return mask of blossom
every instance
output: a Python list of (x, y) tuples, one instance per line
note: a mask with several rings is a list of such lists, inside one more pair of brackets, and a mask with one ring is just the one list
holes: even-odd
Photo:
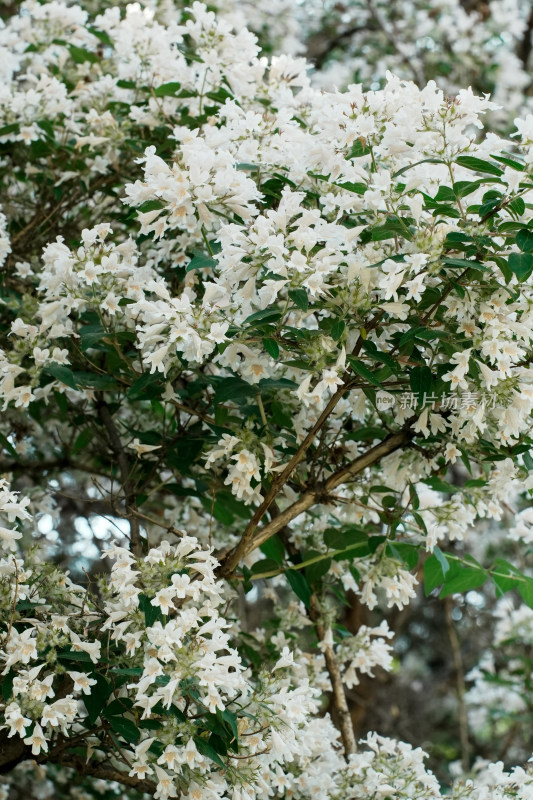
[(161, 448), (161, 445), (150, 445), (141, 443), (138, 438), (134, 438), (129, 445), (130, 448), (134, 449), (139, 457), (148, 453), (152, 452)]
[(70, 672), (68, 673), (74, 682), (74, 691), (82, 691), (82, 693), (86, 695), (90, 695), (92, 686), (96, 685), (97, 681), (84, 673), (75, 672)]
[(38, 755), (42, 752), (48, 752), (48, 745), (43, 733), (41, 726), (37, 723), (35, 723), (33, 731), (30, 736), (24, 738), (24, 744), (31, 746), (33, 755)]

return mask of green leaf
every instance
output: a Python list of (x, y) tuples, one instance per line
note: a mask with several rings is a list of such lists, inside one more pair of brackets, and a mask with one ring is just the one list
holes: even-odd
[(264, 325), (276, 322), (281, 319), (282, 315), (278, 309), (274, 308), (269, 308), (256, 312), (255, 312), (246, 318), (243, 323), (245, 325), (249, 325), (259, 327), (259, 323)]
[(0, 127), (0, 136), (4, 136), (13, 133), (19, 133), (20, 129), (20, 123), (13, 123)]
[(452, 202), (452, 203), (456, 201), (456, 194), (453, 189), (447, 186), (441, 185), (438, 190), (436, 196), (435, 194), (434, 200), (438, 202)]
[(108, 46), (113, 47), (113, 41), (105, 31), (99, 30), (96, 28), (91, 26), (87, 26), (87, 30), (94, 36), (102, 42)]
[(458, 491), (458, 487), (444, 480), (438, 476), (435, 475), (422, 481), (431, 488), (436, 491), (447, 493), (454, 493)]
[(517, 161), (513, 153), (513, 158), (505, 157), (500, 154), (491, 154), (491, 158), (508, 166), (509, 166), (518, 171), (524, 171), (526, 165), (522, 162)]
[(168, 82), (161, 85), (154, 89), (154, 93), (157, 97), (174, 96), (181, 88), (181, 84), (178, 82)]
[(480, 181), (458, 181), (453, 184), (454, 195), (458, 198), (462, 198), (467, 196), (476, 190), (483, 183)]
[(210, 268), (212, 269), (218, 265), (218, 261), (211, 256), (204, 253), (199, 252), (195, 252), (192, 257), (186, 268), (186, 273), (196, 269)]
[(151, 604), (151, 598), (143, 594), (139, 594), (139, 608), (144, 614), (146, 627), (152, 627), (156, 621), (162, 621), (163, 616), (160, 608)]
[(309, 305), (309, 301), (307, 293), (304, 289), (296, 289), (288, 291), (288, 294), (290, 298), (298, 308), (304, 312), (308, 310)]
[(282, 564), (285, 557), (285, 548), (281, 540), (276, 533), (260, 546), (260, 549), (267, 558), (275, 561), (278, 565)]
[(532, 453), (527, 451), (522, 454), (522, 459), (523, 457), (524, 464), (528, 471), (532, 471), (533, 469), (533, 458), (531, 454)]
[(476, 261), (471, 261), (467, 259), (453, 258), (446, 257), (442, 259), (442, 263), (448, 266), (455, 266), (463, 269), (468, 268), (480, 271), (487, 271), (488, 268)]
[(497, 176), (501, 176), (503, 173), (501, 169), (495, 165), (489, 162), (479, 158), (470, 156), (460, 156), (456, 158), (456, 163), (468, 169), (493, 175)]
[(298, 384), (295, 382), (287, 378), (262, 378), (257, 385), (262, 391), (266, 391), (278, 389), (286, 389), (291, 390), (297, 388)]
[(305, 568), (305, 576), (310, 585), (315, 584), (325, 575), (326, 575), (331, 565), (332, 558), (323, 558)]
[(121, 676), (133, 677), (142, 675), (143, 671), (143, 667), (132, 667), (130, 668), (112, 668), (112, 672), (117, 675)]
[(464, 567), (455, 576), (451, 577), (449, 581), (445, 581), (444, 586), (439, 595), (440, 599), (455, 593), (463, 593), (480, 587), (486, 581), (488, 574), (485, 570), (471, 567)]
[(16, 450), (6, 436), (2, 433), (0, 433), (0, 443), (5, 450), (10, 453), (10, 455), (17, 460), (19, 460), (19, 456)]
[(346, 326), (345, 322), (342, 320), (337, 320), (332, 327), (330, 333), (331, 337), (336, 341), (339, 341), (341, 338)]
[(382, 241), (394, 238), (398, 235), (409, 240), (413, 238), (412, 234), (406, 222), (404, 222), (399, 219), (391, 219), (382, 225), (371, 228), (371, 237), (372, 241)]
[(128, 390), (126, 395), (130, 400), (145, 399), (150, 399), (160, 395), (163, 389), (160, 373), (150, 373), (146, 372), (136, 380), (134, 382)]
[(369, 147), (358, 138), (353, 144), (351, 149), (346, 157), (348, 159), (360, 158), (367, 155), (371, 152)]
[(106, 706), (105, 710), (102, 714), (102, 716), (107, 717), (121, 715), (131, 710), (133, 706), (133, 701), (129, 698), (126, 697), (113, 700), (110, 704)]
[(404, 563), (409, 570), (413, 570), (418, 565), (419, 553), (418, 547), (414, 545), (402, 542), (390, 541), (387, 546), (387, 553), (391, 555), (394, 558)]
[(238, 399), (254, 397), (259, 393), (257, 387), (250, 384), (240, 378), (234, 377), (226, 378), (219, 382), (215, 390), (213, 401), (214, 405), (230, 400), (234, 401)]
[(533, 252), (533, 230), (527, 228), (523, 228), (516, 234), (516, 242), (521, 251), (527, 253)]
[(526, 205), (522, 197), (516, 197), (508, 204), (508, 208), (512, 210), (517, 216), (522, 216), (525, 212)]
[(363, 530), (353, 529), (344, 529), (330, 528), (324, 532), (324, 542), (329, 549), (342, 551), (351, 546), (359, 545), (363, 548), (368, 545), (368, 535)]
[(214, 748), (207, 742), (202, 738), (197, 736), (193, 739), (199, 753), (209, 758), (224, 769), (226, 765), (224, 763), (219, 756)]
[(127, 743), (134, 743), (138, 741), (140, 737), (140, 732), (134, 722), (121, 716), (111, 716), (107, 719), (114, 731), (124, 739)]
[(520, 584), (519, 577), (521, 573), (512, 565), (503, 559), (497, 558), (494, 562), (493, 568), (495, 572), (491, 571), (491, 576), (494, 583), (497, 588), (497, 597), (513, 589)]
[(243, 586), (245, 594), (249, 592), (253, 589), (253, 584), (251, 580), (251, 572), (249, 568), (243, 564), (242, 569), (244, 581), (243, 582)]
[(74, 379), (78, 387), (87, 387), (104, 390), (114, 388), (117, 386), (116, 381), (112, 375), (91, 373), (87, 372), (76, 371), (73, 374)]
[(527, 576), (525, 581), (521, 581), (518, 588), (519, 593), (524, 602), (531, 608), (533, 608), (533, 579), (528, 577)]
[(263, 339), (262, 342), (264, 348), (269, 354), (273, 358), (277, 360), (279, 357), (280, 351), (279, 346), (274, 339)]
[(73, 45), (69, 45), (69, 51), (72, 58), (77, 64), (81, 64), (85, 62), (95, 63), (98, 62), (99, 58), (97, 54), (86, 49)]
[[(495, 197), (491, 197), (481, 205), (471, 207), (474, 214), (474, 207), (476, 210), (480, 217), (485, 217), (490, 214), (497, 209), (501, 204), (502, 198), (502, 194)], [(468, 210), (470, 214), (470, 209), (468, 209)]]
[(359, 195), (363, 195), (367, 191), (368, 187), (367, 185), (363, 183), (344, 182), (340, 183), (334, 184), (348, 191), (355, 193)]
[(361, 361), (353, 357), (347, 356), (348, 360), (351, 367), (356, 374), (373, 384), (381, 387), (381, 383), (365, 364)]
[(222, 718), (229, 727), (234, 738), (237, 742), (239, 737), (238, 730), (237, 718), (235, 714), (227, 709), (220, 713), (220, 709), (217, 709), (217, 715), (221, 713)]
[(11, 698), (12, 694), (14, 678), (15, 678), (16, 674), (15, 670), (11, 667), (5, 676), (2, 677), (1, 688), (3, 700), (7, 701)]
[(84, 428), (79, 434), (75, 440), (72, 449), (72, 453), (76, 454), (80, 452), (85, 449), (90, 442), (94, 439), (94, 432), (89, 428)]
[(438, 558), (434, 555), (430, 555), (425, 561), (423, 570), (424, 578), (424, 588), (426, 597), (436, 588), (444, 583), (444, 576), (442, 566)]
[(100, 323), (82, 326), (78, 331), (80, 338), (81, 350), (84, 352), (93, 347), (101, 341), (103, 337), (107, 335), (107, 331)]
[(433, 550), (433, 554), (437, 559), (440, 563), (444, 578), (451, 570), (450, 564), (444, 554), (436, 545)]
[(523, 281), (530, 277), (533, 271), (533, 253), (511, 253), (508, 260), (508, 265), (511, 272), (517, 277), (519, 281)]
[(251, 569), (252, 576), (264, 572), (277, 571), (279, 568), (279, 563), (275, 560), (267, 558), (268, 559), (262, 559), (254, 563)]
[(160, 200), (153, 199), (149, 200), (146, 200), (136, 207), (136, 210), (142, 212), (142, 213), (151, 211), (155, 210), (159, 210), (164, 208), (164, 203)]
[(53, 125), (49, 120), (41, 120), (37, 121), (37, 125), (44, 131), (47, 137), (51, 140), (55, 140), (55, 137)]
[(75, 378), (74, 374), (70, 368), (65, 366), (54, 363), (47, 365), (42, 372), (48, 374), (65, 385), (75, 390), (78, 389), (78, 384)]
[(104, 677), (98, 673), (90, 673), (89, 677), (96, 680), (96, 684), (90, 687), (90, 694), (82, 696), (86, 708), (88, 713), (88, 721), (90, 726), (94, 725), (98, 717), (107, 703), (109, 697), (112, 691), (112, 687)]
[(419, 404), (421, 404), (432, 394), (434, 387), (433, 376), (430, 368), (426, 366), (418, 366), (411, 369), (409, 376), (409, 380), (411, 389), (417, 398)]
[(65, 661), (84, 662), (92, 665), (92, 660), (88, 653), (80, 651), (65, 650), (57, 654), (58, 659)]
[(310, 607), (311, 589), (305, 577), (299, 572), (295, 570), (286, 570), (285, 575), (289, 584), (299, 599), (303, 602), (306, 607)]

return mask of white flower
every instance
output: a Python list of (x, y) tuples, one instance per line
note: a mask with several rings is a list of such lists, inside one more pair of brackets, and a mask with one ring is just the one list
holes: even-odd
[(37, 723), (35, 723), (34, 730), (30, 736), (24, 739), (24, 743), (32, 746), (32, 755), (39, 755), (41, 751), (48, 752), (48, 745), (43, 733), (41, 726)]
[(161, 445), (157, 446), (154, 445), (142, 444), (138, 438), (134, 438), (132, 442), (128, 445), (130, 448), (135, 450), (138, 456), (141, 456), (159, 449), (161, 448)]
[(90, 695), (92, 686), (96, 685), (97, 681), (84, 673), (74, 672), (67, 672), (74, 682), (74, 691), (80, 691), (86, 695)]

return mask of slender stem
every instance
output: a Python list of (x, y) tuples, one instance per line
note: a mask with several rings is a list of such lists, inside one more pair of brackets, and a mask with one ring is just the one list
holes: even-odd
[(143, 544), (140, 531), (140, 526), (136, 512), (136, 495), (134, 483), (131, 477), (131, 466), (109, 409), (105, 402), (101, 401), (97, 407), (100, 418), (108, 435), (110, 447), (117, 460), (120, 471), (125, 500), (126, 512), (130, 527), (130, 547), (133, 554), (137, 557), (143, 556)]
[(353, 724), (346, 697), (339, 666), (332, 645), (327, 642), (325, 629), (321, 617), (316, 595), (312, 594), (308, 617), (314, 622), (317, 634), (321, 642), (321, 648), (324, 654), (326, 665), (332, 688), (332, 703), (340, 730), (346, 758), (356, 752), (356, 742)]
[(228, 577), (234, 570), (240, 559), (258, 547), (289, 523), (296, 517), (317, 503), (328, 499), (329, 493), (348, 480), (374, 464), (387, 455), (399, 449), (410, 441), (412, 433), (407, 426), (405, 430), (387, 436), (382, 442), (368, 450), (347, 466), (332, 474), (324, 484), (307, 488), (297, 500), (254, 534), (255, 526), (249, 538), (243, 537), (238, 546), (231, 551), (223, 558), (220, 573), (222, 577)]
[[(223, 577), (230, 577), (241, 559), (258, 545), (254, 544), (254, 534), (260, 522), (295, 469), (304, 458), (316, 437), (345, 393), (353, 387), (349, 382), (350, 372), (347, 368), (342, 377), (343, 382), (332, 396), (315, 424), (306, 436), (282, 472), (273, 481), (261, 504), (250, 520), (238, 544), (224, 556), (220, 572)], [(307, 494), (294, 504), (295, 509), (300, 502), (301, 508), (297, 513), (304, 511), (315, 502), (314, 498), (315, 494)], [(366, 329), (366, 334), (376, 326), (382, 314), (380, 311), (369, 323)], [(364, 339), (360, 336), (351, 354), (353, 356), (358, 356), (362, 348)], [(272, 533), (261, 539), (262, 543), (294, 517), (289, 515)], [(268, 524), (276, 523), (279, 518)]]
[(445, 597), (445, 608), (447, 631), (452, 651), (455, 669), (457, 702), (458, 702), (458, 715), (461, 750), (461, 761), (463, 770), (466, 774), (470, 767), (470, 748), (468, 736), (468, 722), (465, 698), (466, 690), (464, 676), (464, 671), (460, 644), (455, 627), (452, 615), (453, 607), (452, 596)]

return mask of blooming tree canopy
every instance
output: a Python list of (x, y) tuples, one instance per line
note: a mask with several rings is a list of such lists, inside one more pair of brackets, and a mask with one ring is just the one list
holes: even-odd
[[(527, 556), (533, 537), (530, 494), (533, 489), (533, 117), (519, 85), (508, 103), (503, 77), (493, 98), (458, 85), (461, 50), (442, 89), (434, 49), (393, 36), (379, 3), (367, 5), (370, 23), (358, 34), (367, 42), (389, 42), (392, 69), (374, 86), (382, 44), (354, 60), (348, 47), (340, 64), (360, 81), (337, 90), (301, 56), (319, 27), (310, 13), (307, 46), (295, 21), (304, 10), (282, 2), (273, 28), (251, 4), (250, 23), (265, 47), (245, 25), (247, 4), (206, 5), (38, 2), (26, 0), (1, 28), (0, 149), (1, 170), (0, 503), (0, 797), (15, 796), (17, 781), (31, 773), (61, 797), (133, 797), (142, 794), (187, 800), (325, 799), (533, 798), (533, 769), (497, 760), (472, 763), (467, 748), (466, 724), (515, 736), (532, 705), (529, 650), (533, 636), (533, 573)], [(453, 626), (453, 597), (468, 592), (492, 603), (495, 633), (457, 697), (463, 753), (446, 786), (440, 786), (420, 747), (372, 731), (358, 744), (349, 692), (375, 674), (398, 670), (392, 611), (444, 599), (458, 674), (462, 655)], [(470, 13), (450, 3), (440, 13), (457, 14), (477, 44), (468, 57), (483, 61), (507, 5), (499, 1), (479, 35), (466, 25)], [(67, 500), (78, 508), (69, 556), (54, 531)], [(397, 27), (426, 16), (439, 31), (443, 23), (413, 2)], [(260, 626), (246, 618), (247, 596), (265, 604)], [(503, 37), (493, 63), (512, 63), (510, 37)], [(92, 524), (102, 552), (84, 551), (83, 534)], [(346, 609), (358, 607), (365, 616), (356, 626), (346, 624)], [(502, 722), (497, 709), (508, 702), (516, 717)], [(69, 775), (83, 778), (78, 794), (70, 793)], [(513, 37), (532, 31), (518, 18)]]

